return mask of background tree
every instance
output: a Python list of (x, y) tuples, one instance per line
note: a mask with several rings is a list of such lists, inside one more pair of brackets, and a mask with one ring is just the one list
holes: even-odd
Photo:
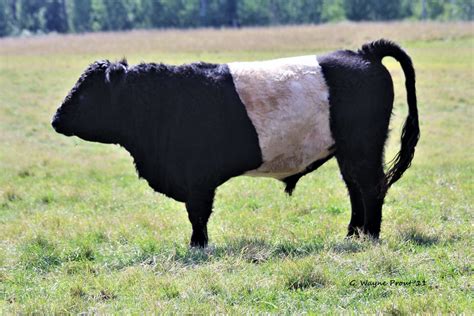
[(105, 22), (103, 25), (103, 30), (127, 30), (132, 28), (132, 24), (130, 20), (129, 12), (130, 8), (126, 6), (129, 4), (125, 1), (111, 0), (103, 0), (104, 5), (106, 13), (103, 17)]
[(68, 28), (68, 18), (67, 16), (65, 0), (49, 0), (46, 2), (44, 15), (45, 23), (45, 30), (48, 32), (54, 31), (58, 32), (63, 33), (67, 32)]
[(371, 1), (365, 0), (345, 0), (343, 4), (345, 13), (346, 13), (346, 17), (350, 20), (357, 21), (368, 20), (372, 20), (373, 16), (371, 6)]
[(401, 0), (381, 1), (373, 0), (371, 4), (371, 8), (372, 10), (371, 14), (373, 20), (378, 20), (382, 21), (389, 20), (393, 20), (402, 18), (401, 13), (401, 6), (402, 2)]
[(295, 1), (300, 4), (298, 5), (295, 4), (295, 8), (298, 10), (293, 11), (293, 15), (291, 19), (291, 24), (296, 24), (301, 23), (300, 20), (304, 23), (315, 23), (313, 24), (321, 23), (321, 19), (323, 4), (323, 0), (303, 0), (299, 2)]
[(92, 30), (92, 0), (73, 0), (72, 7), (72, 24), (73, 30), (76, 32), (87, 32)]
[(200, 9), (200, 14), (203, 18), (201, 20), (201, 26), (212, 26), (216, 27), (223, 26), (239, 26), (238, 15), (238, 0), (230, 0), (226, 1), (218, 0), (201, 0)]
[(7, 19), (7, 4), (5, 0), (0, 0), (0, 36), (4, 36), (8, 35), (10, 31)]
[(20, 29), (32, 31), (44, 30), (44, 20), (45, 2), (41, 0), (18, 0), (18, 13), (19, 17), (18, 20)]
[(431, 19), (435, 19), (441, 16), (444, 10), (445, 2), (446, 1), (432, 0), (426, 0), (426, 4), (427, 18)]
[(473, 20), (474, 8), (474, 0), (0, 0), (0, 36), (20, 34), (24, 29), (33, 32), (80, 32), (125, 30), (137, 28), (160, 28), (173, 27), (177, 28), (200, 27), (231, 27), (261, 25), (319, 23), (345, 20), (364, 21), (407, 19), (462, 20)]
[(474, 1), (472, 0), (456, 0), (454, 3), (455, 8), (454, 9), (456, 13), (453, 19), (472, 20), (474, 19)]
[(108, 22), (106, 8), (102, 0), (92, 0), (91, 5), (91, 30), (94, 31), (98, 31), (107, 30)]
[(238, 14), (239, 20), (242, 25), (266, 25), (270, 24), (271, 19), (270, 14), (267, 8), (269, 4), (268, 0), (240, 0), (238, 3)]

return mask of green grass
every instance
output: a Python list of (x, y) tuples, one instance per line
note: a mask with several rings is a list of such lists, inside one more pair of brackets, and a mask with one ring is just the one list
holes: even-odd
[[(0, 39), (0, 307), (1, 313), (158, 312), (198, 313), (304, 313), (383, 312), (389, 314), (422, 313), (473, 313), (473, 169), (474, 33), (472, 24), (343, 24), (327, 26), (267, 29), (134, 32), (22, 39)], [(57, 134), (49, 126), (51, 116), (86, 65), (98, 58), (118, 59), (126, 55), (132, 64), (141, 60), (179, 63), (200, 60), (219, 62), (319, 53), (337, 48), (358, 48), (365, 40), (386, 36), (400, 42), (413, 58), (416, 70), (422, 135), (412, 167), (389, 192), (384, 208), (381, 240), (344, 240), (350, 213), (349, 199), (334, 160), (300, 181), (292, 198), (285, 196), (282, 184), (275, 180), (245, 177), (234, 178), (218, 189), (214, 211), (209, 223), (210, 247), (204, 250), (188, 249), (191, 228), (183, 205), (154, 192), (136, 176), (131, 158), (121, 147), (89, 143)], [(392, 157), (397, 150), (402, 121), (407, 111), (402, 71), (393, 60), (386, 63), (394, 78), (396, 95), (392, 132), (387, 157)], [(427, 281), (425, 286), (360, 286), (365, 281)], [(207, 40), (210, 48), (198, 44)], [(90, 41), (95, 44), (88, 47), (82, 44)]]

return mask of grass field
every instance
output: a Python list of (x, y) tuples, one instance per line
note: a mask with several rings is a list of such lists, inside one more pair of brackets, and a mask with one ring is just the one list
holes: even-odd
[[(474, 28), (472, 23), (374, 23), (358, 24), (342, 23), (333, 25), (225, 30), (162, 31), (75, 35), (0, 40), (0, 313), (159, 312), (196, 313), (302, 313), (383, 312), (389, 314), (433, 312), (474, 314), (473, 239), (473, 178)], [(49, 125), (52, 114), (87, 65), (97, 59), (127, 57), (130, 63), (157, 61), (176, 64), (200, 60), (214, 62), (262, 59), (324, 52), (339, 48), (358, 49), (364, 42), (385, 36), (402, 44), (413, 58), (416, 70), (422, 135), (412, 167), (389, 192), (384, 209), (381, 240), (377, 243), (367, 240), (344, 240), (350, 213), (349, 200), (335, 162), (331, 161), (301, 181), (291, 199), (285, 196), (282, 183), (269, 179), (242, 177), (233, 179), (219, 188), (209, 227), (211, 246), (204, 251), (187, 248), (191, 229), (184, 206), (152, 191), (143, 180), (137, 180), (130, 155), (120, 147), (90, 143), (56, 134)], [(407, 111), (403, 74), (396, 61), (384, 60), (394, 78), (396, 94), (395, 111), (387, 159), (398, 150), (401, 125)], [(405, 285), (391, 284), (391, 280), (420, 282)], [(389, 283), (385, 285), (361, 285), (365, 281)]]

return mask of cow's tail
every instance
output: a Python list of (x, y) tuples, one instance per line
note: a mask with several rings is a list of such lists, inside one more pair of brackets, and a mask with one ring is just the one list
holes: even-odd
[(408, 115), (404, 124), (401, 137), (401, 148), (390, 164), (386, 174), (384, 183), (385, 191), (402, 176), (406, 169), (410, 167), (420, 135), (418, 116), (415, 82), (415, 73), (411, 59), (404, 50), (400, 48), (397, 44), (387, 40), (382, 39), (363, 45), (359, 53), (370, 60), (380, 62), (384, 57), (389, 56), (397, 60), (400, 64), (405, 76), (405, 85), (407, 93)]

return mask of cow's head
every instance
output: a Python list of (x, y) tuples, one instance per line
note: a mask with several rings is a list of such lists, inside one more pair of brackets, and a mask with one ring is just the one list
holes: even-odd
[(64, 100), (52, 119), (52, 126), (58, 132), (67, 136), (77, 136), (86, 140), (105, 143), (117, 143), (117, 133), (122, 123), (120, 119), (123, 115), (119, 105), (119, 95), (125, 80), (128, 66), (125, 60), (115, 63), (104, 61), (98, 61), (90, 65), (81, 76)]

